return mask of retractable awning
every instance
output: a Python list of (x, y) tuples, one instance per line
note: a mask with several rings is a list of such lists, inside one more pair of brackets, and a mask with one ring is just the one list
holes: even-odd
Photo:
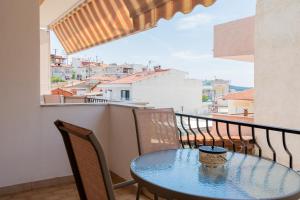
[(141, 31), (154, 27), (160, 18), (170, 19), (176, 12), (189, 13), (196, 5), (211, 6), (216, 0), (87, 0), (50, 26), (50, 28), (54, 31), (65, 50), (68, 54), (80, 51), (116, 39)]

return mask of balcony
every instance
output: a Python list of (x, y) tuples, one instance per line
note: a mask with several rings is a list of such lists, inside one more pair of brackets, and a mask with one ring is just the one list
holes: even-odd
[[(104, 149), (110, 171), (118, 176), (114, 180), (131, 178), (129, 171), (129, 166), (132, 159), (138, 156), (138, 150), (132, 109), (145, 107), (119, 103), (103, 102), (94, 102), (80, 103), (74, 100), (64, 104), (40, 105), (40, 90), (47, 88), (47, 75), (45, 66), (49, 64), (48, 58), (49, 54), (49, 34), (43, 30), (39, 31), (39, 6), (36, 0), (21, 1), (17, 0), (5, 0), (0, 2), (1, 24), (1, 49), (0, 53), (1, 61), (1, 108), (0, 177), (0, 199), (54, 199), (53, 194), (61, 194), (62, 198), (78, 199), (72, 178), (72, 174), (62, 139), (52, 123), (58, 118), (93, 130)], [(255, 26), (254, 36), (255, 53), (249, 52), (234, 55), (250, 55), (255, 65), (255, 123), (234, 121), (223, 119), (189, 115), (177, 113), (178, 133), (181, 139), (182, 148), (195, 148), (203, 144), (213, 144), (227, 147), (233, 151), (256, 155), (267, 158), (299, 171), (300, 167), (299, 140), (300, 99), (299, 92), (299, 30), (298, 22), (300, 5), (298, 1), (288, 1), (274, 0), (271, 5), (262, 0), (258, 0), (254, 24)], [(44, 24), (43, 28), (80, 1), (67, 1), (73, 5), (65, 6), (62, 1), (47, 1), (61, 5), (54, 8), (56, 17), (46, 15), (48, 22)], [(132, 199), (135, 188), (119, 192), (119, 199)], [(71, 46), (75, 43), (70, 39), (66, 44)], [(230, 58), (231, 54), (223, 55), (219, 57)]]
[[(80, 199), (77, 190), (76, 186), (73, 179), (69, 181), (63, 182), (58, 184), (55, 186), (42, 186), (36, 189), (23, 192), (15, 192), (15, 193), (3, 196), (0, 196), (0, 199), (5, 200), (14, 200), (12, 199), (25, 200), (43, 199), (47, 200), (54, 199), (79, 200)], [(125, 189), (121, 189), (115, 190), (115, 194), (116, 198), (121, 200), (124, 199), (124, 200), (135, 199), (136, 192), (136, 188), (132, 186)], [(123, 181), (123, 179), (113, 174), (112, 175), (113, 183), (118, 183), (122, 181)], [(142, 200), (146, 200), (150, 198), (148, 198), (144, 196), (141, 196), (140, 199)]]
[[(22, 198), (33, 199), (37, 196), (41, 195), (46, 198), (49, 194), (57, 194), (70, 199), (77, 199), (76, 189), (72, 177), (70, 168), (65, 150), (60, 136), (52, 122), (58, 118), (92, 129), (103, 146), (109, 165), (110, 170), (114, 173), (113, 180), (118, 181), (121, 177), (124, 179), (130, 179), (129, 167), (132, 159), (138, 156), (138, 152), (134, 120), (132, 109), (137, 108), (146, 109), (142, 106), (135, 106), (123, 104), (103, 103), (74, 104), (69, 104), (43, 105), (41, 108), (41, 140), (43, 147), (43, 154), (41, 170), (48, 174), (47, 177), (61, 177), (53, 179), (41, 178), (35, 177), (36, 181), (19, 185), (4, 187), (0, 189), (1, 198), (7, 199)], [(197, 148), (201, 145), (212, 145), (223, 146), (233, 151), (260, 156), (276, 161), (296, 170), (300, 170), (300, 158), (297, 152), (297, 146), (293, 146), (293, 138), (300, 138), (300, 131), (296, 130), (267, 126), (244, 122), (232, 121), (224, 119), (189, 115), (176, 113), (178, 132), (182, 148)], [(117, 191), (118, 199), (133, 199), (136, 190), (134, 186), (127, 189), (122, 189)], [(12, 167), (7, 169), (6, 173), (9, 174)], [(46, 166), (52, 166), (49, 171)], [(30, 181), (30, 177), (23, 177)], [(6, 164), (11, 166), (11, 162)]]

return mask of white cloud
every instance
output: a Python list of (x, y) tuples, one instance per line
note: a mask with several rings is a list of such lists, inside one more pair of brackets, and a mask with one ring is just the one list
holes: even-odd
[(177, 29), (180, 30), (184, 30), (196, 28), (202, 25), (211, 23), (214, 18), (212, 15), (210, 15), (201, 13), (199, 14), (192, 15), (190, 16), (184, 17), (178, 21), (177, 25)]
[(197, 54), (193, 52), (189, 51), (177, 51), (179, 52), (175, 52), (171, 54), (171, 56), (179, 59), (185, 60), (189, 60), (192, 61), (190, 60), (196, 61), (194, 60), (200, 61), (198, 60), (208, 59), (212, 58), (212, 54)]

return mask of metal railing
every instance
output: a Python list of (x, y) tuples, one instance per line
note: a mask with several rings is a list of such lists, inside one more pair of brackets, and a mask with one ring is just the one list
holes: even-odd
[(105, 103), (109, 101), (107, 99), (103, 99), (91, 97), (86, 97), (86, 103)]
[[(226, 120), (224, 119), (207, 117), (203, 116), (198, 116), (176, 113), (177, 124), (181, 143), (183, 148), (187, 147), (192, 148), (196, 148), (202, 145), (209, 145), (222, 146), (227, 148), (230, 147), (232, 151), (236, 152), (237, 151), (247, 154), (249, 153), (249, 146), (252, 145), (253, 149), (258, 151), (258, 156), (262, 158), (262, 153), (263, 149), (257, 141), (256, 136), (257, 132), (265, 134), (267, 145), (269, 149), (272, 153), (272, 160), (276, 162), (277, 160), (277, 151), (272, 144), (270, 137), (270, 131), (273, 133), (281, 134), (281, 139), (284, 151), (289, 158), (289, 167), (293, 169), (293, 156), (287, 145), (286, 140), (286, 134), (291, 134), (300, 135), (300, 130), (276, 127), (244, 122)], [(246, 127), (248, 130), (248, 135), (246, 140), (243, 131)], [(232, 131), (232, 127), (235, 127), (236, 131), (235, 136), (233, 136)], [(222, 125), (222, 133), (220, 128)], [(213, 124), (210, 127), (209, 123)]]

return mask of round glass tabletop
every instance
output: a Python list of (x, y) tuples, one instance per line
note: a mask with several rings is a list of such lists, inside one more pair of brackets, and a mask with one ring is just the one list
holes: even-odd
[(296, 199), (300, 197), (300, 175), (293, 170), (275, 162), (254, 156), (230, 152), (227, 153), (227, 162), (224, 167), (214, 168), (209, 168), (202, 166), (198, 159), (199, 157), (199, 151), (195, 149), (179, 149), (177, 150), (169, 150), (156, 152), (143, 155), (132, 161), (131, 166), (131, 173), (134, 179), (143, 186), (151, 188), (150, 190), (162, 196), (179, 199), (195, 199), (200, 197), (208, 199)]

